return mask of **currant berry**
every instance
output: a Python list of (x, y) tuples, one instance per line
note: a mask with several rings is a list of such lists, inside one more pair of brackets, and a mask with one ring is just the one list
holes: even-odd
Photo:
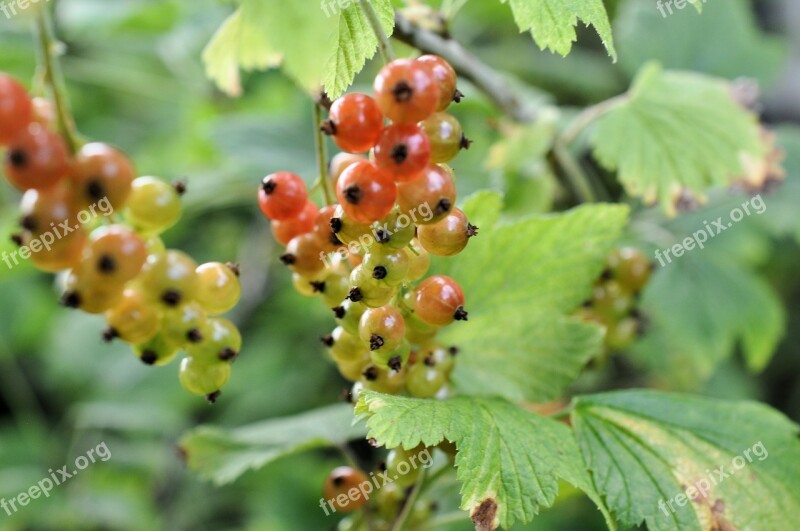
[(385, 218), (379, 221), (373, 232), (374, 238), (381, 248), (393, 250), (406, 248), (414, 237), (416, 233), (416, 228), (411, 217), (401, 211), (396, 207)]
[(419, 351), (418, 355), (422, 363), (429, 367), (435, 367), (447, 375), (451, 373), (455, 365), (455, 359), (459, 350), (455, 347), (444, 348), (446, 347), (438, 346), (427, 347)]
[(337, 184), (337, 197), (346, 214), (358, 223), (371, 223), (379, 220), (389, 214), (393, 207), (397, 194), (397, 187), (392, 177), (370, 162), (358, 162), (347, 168), (341, 176)]
[(388, 304), (397, 292), (397, 287), (389, 285), (374, 278), (370, 272), (361, 265), (351, 271), (350, 280), (351, 289), (347, 297), (354, 302), (360, 302), (364, 305), (370, 308), (377, 308)]
[(338, 364), (353, 364), (360, 363), (365, 366), (369, 359), (369, 351), (367, 346), (365, 346), (358, 336), (350, 333), (340, 326), (335, 329), (330, 335), (322, 338), (323, 344), (329, 347), (329, 352), (333, 360)]
[(20, 222), (23, 230), (20, 243), (28, 247), (32, 253), (29, 259), (42, 271), (54, 272), (79, 266), (88, 238), (86, 232), (80, 224), (69, 202), (69, 190), (64, 186), (60, 185), (46, 190), (30, 190), (24, 194), (21, 203), (22, 216)]
[(89, 281), (79, 271), (73, 270), (66, 277), (64, 293), (61, 298), (61, 304), (69, 308), (78, 309), (91, 314), (100, 314), (112, 308), (122, 298), (123, 287), (118, 285), (105, 286)]
[(409, 259), (408, 252), (404, 249), (395, 250), (378, 247), (374, 247), (365, 257), (362, 267), (372, 274), (372, 278), (382, 281), (389, 285), (399, 285), (405, 280), (409, 270)]
[(406, 59), (400, 59), (392, 62), (385, 66), (377, 76), (373, 87), (378, 105), (383, 114), (396, 123), (415, 123), (425, 119), (436, 110), (440, 97), (440, 89), (429, 68), (422, 63)]
[(58, 120), (54, 105), (48, 100), (41, 97), (35, 97), (31, 99), (32, 111), (31, 121), (38, 123), (43, 127), (50, 130), (55, 130), (57, 127), (57, 120)]
[(445, 372), (436, 367), (431, 367), (423, 363), (417, 363), (408, 367), (408, 374), (406, 380), (406, 388), (408, 392), (412, 397), (421, 398), (432, 398), (436, 396), (447, 383), (448, 378)]
[(400, 371), (385, 369), (371, 363), (364, 368), (361, 376), (361, 380), (367, 389), (387, 394), (397, 394), (402, 390), (406, 382), (406, 369), (405, 367)]
[(333, 311), (337, 322), (344, 330), (353, 335), (357, 335), (359, 331), (360, 318), (368, 308), (359, 302), (354, 302), (348, 299), (343, 301), (341, 304), (333, 308)]
[(445, 218), (434, 224), (420, 226), (418, 230), (418, 238), (421, 245), (431, 254), (437, 256), (451, 256), (456, 255), (465, 249), (470, 239), (478, 234), (478, 228), (470, 224), (464, 212), (457, 208), (453, 209)]
[(130, 229), (121, 225), (111, 225), (95, 229), (90, 236), (90, 242), (86, 249), (84, 259), (81, 267), (87, 269), (87, 274), (94, 276), (98, 282), (110, 285), (122, 285), (138, 276), (148, 257), (146, 246), (140, 236)]
[[(337, 205), (333, 215), (328, 222), (330, 228), (339, 241), (346, 245), (351, 243), (360, 241), (372, 232), (370, 224), (357, 221), (349, 215), (341, 205)], [(323, 229), (319, 229), (324, 233)]]
[(149, 234), (158, 234), (165, 231), (177, 223), (181, 216), (182, 208), (180, 185), (178, 188), (153, 177), (148, 176), (136, 178), (132, 183), (130, 194), (126, 203), (125, 215), (132, 225), (141, 232)]
[(133, 181), (135, 176), (135, 171), (129, 159), (119, 151), (104, 143), (91, 143), (83, 146), (74, 157), (70, 178), (74, 190), (77, 210), (85, 209), (103, 200), (107, 201), (111, 208), (115, 210), (121, 209), (130, 195)]
[(182, 386), (190, 392), (196, 395), (205, 396), (211, 402), (215, 401), (220, 393), (220, 389), (230, 380), (231, 366), (228, 362), (212, 361), (206, 361), (187, 356), (181, 361), (179, 373), (179, 379)]
[(219, 315), (231, 310), (239, 301), (241, 294), (241, 287), (238, 274), (238, 268), (231, 264), (226, 265), (218, 262), (210, 262), (199, 266), (196, 270), (198, 281), (197, 291), (195, 297), (197, 301), (209, 315)]
[(314, 220), (313, 224), (312, 231), (318, 240), (323, 243), (326, 249), (332, 252), (340, 248), (343, 243), (334, 232), (330, 222), (336, 214), (338, 205), (329, 205), (320, 209)]
[(168, 340), (162, 334), (156, 334), (153, 338), (141, 344), (135, 345), (132, 348), (134, 353), (144, 364), (154, 366), (162, 366), (171, 362), (177, 355), (179, 351), (179, 347)]
[[(402, 316), (398, 310), (392, 306), (387, 305), (379, 308), (370, 308), (361, 317), (359, 329), (359, 336), (372, 352), (376, 351), (389, 352), (396, 350), (402, 342), (405, 334), (405, 324)], [(397, 370), (401, 367), (393, 367)]]
[(462, 290), (455, 280), (443, 275), (436, 275), (425, 280), (415, 289), (414, 302), (414, 312), (422, 321), (433, 326), (447, 326), (455, 320), (467, 320), (467, 313), (464, 309), (465, 298)]
[(185, 302), (193, 300), (197, 292), (198, 286), (197, 265), (191, 257), (181, 251), (175, 250), (169, 250), (162, 254), (149, 256), (140, 276), (141, 285), (148, 297), (166, 307), (175, 307)]
[(627, 317), (609, 326), (606, 335), (606, 344), (611, 350), (619, 351), (627, 349), (635, 340), (639, 334), (641, 326), (638, 320), (632, 317)]
[(37, 123), (31, 123), (17, 134), (9, 141), (5, 164), (5, 174), (11, 184), (21, 190), (51, 188), (61, 181), (67, 174), (69, 170), (68, 154), (66, 146), (60, 136), (47, 130)]
[(310, 278), (324, 270), (325, 266), (323, 259), (325, 256), (326, 250), (322, 242), (312, 233), (307, 233), (296, 237), (290, 241), (287, 246), (286, 251), (280, 258), (282, 262), (294, 272)]
[(288, 172), (279, 172), (267, 176), (263, 179), (259, 191), (259, 205), (263, 214), (269, 219), (281, 221), (298, 216), (306, 206), (308, 195), (305, 184), (299, 176)]
[(647, 283), (651, 275), (653, 268), (653, 264), (644, 253), (637, 249), (632, 247), (626, 247), (616, 250), (612, 253), (607, 262), (609, 268), (614, 278), (618, 280), (624, 288), (635, 294), (640, 292)]
[(426, 120), (421, 123), (421, 127), (429, 141), (431, 150), (430, 160), (434, 163), (444, 163), (450, 161), (458, 154), (461, 149), (468, 149), (470, 143), (464, 135), (462, 127), (459, 121), (451, 115), (446, 113), (435, 113)]
[(370, 150), (376, 143), (383, 128), (383, 116), (374, 99), (366, 94), (353, 93), (342, 96), (335, 101), (331, 108), (328, 121), (323, 124), (322, 129), (327, 135), (332, 135), (335, 142), (343, 151), (354, 153), (361, 153)]
[(454, 179), (444, 169), (435, 165), (430, 165), (422, 172), (421, 176), (412, 181), (398, 184), (397, 189), (397, 200), (400, 210), (416, 220), (417, 225), (433, 224), (441, 220), (455, 207), (456, 195), (456, 189)]
[(329, 177), (335, 190), (335, 188), (339, 178), (346, 168), (355, 163), (368, 160), (364, 155), (341, 152), (333, 156), (329, 164)]
[(593, 289), (591, 305), (594, 310), (601, 316), (612, 322), (628, 314), (633, 307), (634, 303), (633, 296), (619, 281), (611, 279), (597, 284)]
[(285, 246), (294, 238), (303, 234), (306, 234), (312, 231), (318, 214), (317, 206), (311, 201), (307, 201), (305, 207), (297, 216), (283, 220), (276, 220), (271, 222), (271, 230), (273, 235), (278, 242)]
[(410, 450), (406, 450), (401, 446), (396, 447), (389, 451), (386, 461), (386, 471), (389, 477), (401, 488), (407, 488), (413, 485), (419, 478), (421, 472), (418, 459), (420, 454), (425, 448), (422, 444)]
[(440, 93), (440, 97), (436, 106), (436, 111), (444, 111), (454, 101), (459, 102), (462, 97), (461, 93), (457, 91), (457, 74), (450, 64), (445, 60), (439, 56), (427, 54), (418, 58), (417, 62), (427, 67), (430, 73), (436, 81), (439, 87)]
[(410, 281), (417, 281), (424, 277), (430, 267), (431, 260), (430, 255), (421, 245), (417, 239), (413, 239), (408, 246), (409, 268), (407, 275), (407, 279)]
[(24, 129), (31, 122), (33, 113), (31, 101), (26, 90), (21, 84), (8, 74), (0, 73), (0, 145), (7, 144)]
[(406, 340), (402, 340), (399, 347), (393, 350), (379, 349), (374, 351), (370, 351), (370, 361), (375, 365), (384, 370), (400, 371), (409, 362), (411, 351), (410, 343)]
[[(333, 470), (326, 479), (323, 490), (324, 497), (336, 512), (347, 513), (353, 512), (361, 508), (366, 504), (368, 500), (359, 488), (364, 483), (370, 482), (365, 474), (358, 470), (351, 467), (343, 466)], [(351, 496), (351, 491), (359, 492), (358, 496)]]
[(348, 294), (350, 289), (349, 274), (334, 273), (330, 275), (321, 283), (316, 284), (318, 290), (322, 296), (323, 302), (330, 308), (338, 307)]
[(128, 343), (135, 344), (142, 344), (153, 338), (159, 330), (160, 320), (159, 313), (155, 306), (137, 289), (125, 289), (120, 300), (104, 314), (108, 327), (104, 333), (104, 338), (108, 341), (118, 338)]
[(200, 304), (194, 301), (190, 301), (175, 307), (165, 309), (162, 313), (160, 332), (163, 337), (177, 346), (182, 348), (190, 344), (200, 343), (204, 339), (203, 330), (208, 320), (207, 315)]
[(199, 361), (211, 363), (220, 361), (231, 362), (237, 358), (242, 348), (242, 339), (240, 331), (231, 321), (223, 318), (208, 318), (202, 325), (200, 329), (201, 340), (189, 345), (188, 350), (189, 356)]
[(410, 181), (417, 177), (431, 161), (431, 143), (423, 130), (415, 124), (395, 124), (385, 128), (374, 148), (375, 164), (380, 168), (388, 173), (398, 182)]

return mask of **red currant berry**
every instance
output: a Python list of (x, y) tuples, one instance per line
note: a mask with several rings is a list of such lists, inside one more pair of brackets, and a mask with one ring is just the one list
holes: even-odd
[(451, 175), (441, 167), (434, 165), (430, 165), (422, 173), (420, 177), (411, 181), (397, 184), (397, 201), (401, 211), (412, 217), (418, 225), (432, 224), (442, 220), (455, 207), (456, 195), (456, 188), (455, 183)]
[(308, 196), (305, 184), (299, 176), (288, 172), (278, 172), (265, 177), (262, 181), (259, 193), (259, 205), (264, 215), (271, 220), (286, 220), (299, 215), (306, 206)]
[(106, 198), (114, 210), (121, 208), (125, 203), (130, 195), (133, 181), (135, 177), (135, 170), (127, 157), (109, 145), (101, 143), (91, 143), (83, 146), (75, 157), (70, 176), (76, 196), (77, 208), (83, 209)]
[(382, 219), (392, 210), (397, 194), (397, 187), (392, 177), (370, 162), (359, 162), (347, 168), (340, 178), (337, 184), (337, 197), (346, 214), (355, 221), (361, 223), (370, 223)]
[(398, 310), (392, 306), (388, 305), (377, 308), (370, 308), (361, 316), (359, 328), (359, 336), (364, 343), (369, 346), (370, 351), (390, 352), (396, 350), (400, 345), (405, 334), (405, 324), (402, 316)]
[(383, 128), (383, 116), (374, 99), (366, 94), (353, 93), (343, 96), (335, 101), (331, 108), (328, 121), (323, 124), (322, 129), (327, 135), (332, 135), (335, 142), (342, 150), (353, 153), (361, 153), (370, 150), (376, 143)]
[(418, 235), (420, 244), (431, 254), (437, 256), (452, 256), (461, 252), (467, 245), (470, 238), (478, 234), (478, 228), (470, 224), (465, 214), (459, 208), (454, 208), (445, 218), (435, 224), (419, 226)]
[(462, 149), (468, 149), (470, 142), (464, 135), (461, 125), (457, 119), (451, 115), (446, 113), (436, 113), (420, 124), (423, 130), (429, 139), (431, 147), (431, 162), (436, 163), (443, 163), (452, 160), (458, 153)]
[(273, 235), (278, 242), (285, 246), (295, 237), (312, 231), (318, 214), (318, 210), (315, 204), (311, 201), (307, 201), (305, 207), (297, 216), (283, 220), (274, 220), (271, 224), (271, 230)]
[(67, 148), (60, 136), (45, 129), (37, 123), (31, 123), (14, 137), (9, 143), (6, 156), (5, 173), (11, 183), (21, 190), (50, 188), (55, 185), (66, 176), (69, 170)]
[(6, 144), (23, 131), (31, 121), (33, 116), (32, 103), (24, 87), (12, 77), (7, 74), (0, 73), (0, 145)]
[(440, 90), (440, 97), (436, 107), (436, 111), (443, 111), (454, 101), (459, 102), (462, 96), (457, 90), (457, 75), (455, 71), (449, 63), (441, 57), (434, 55), (423, 55), (416, 60), (427, 68), (436, 81)]
[(148, 257), (146, 246), (141, 237), (132, 230), (119, 224), (97, 228), (90, 236), (90, 243), (86, 250), (82, 266), (92, 269), (92, 273), (100, 283), (112, 285), (122, 285), (139, 275)]
[(310, 277), (315, 275), (324, 269), (325, 265), (322, 259), (325, 255), (326, 251), (319, 239), (312, 233), (307, 233), (298, 236), (291, 240), (287, 246), (286, 251), (279, 259), (294, 272), (306, 277)]
[(367, 503), (367, 499), (362, 493), (357, 496), (351, 496), (347, 493), (354, 489), (359, 492), (359, 487), (364, 483), (369, 481), (366, 475), (359, 471), (351, 467), (339, 467), (334, 469), (325, 481), (324, 490), (324, 498), (330, 502), (335, 510), (342, 513), (349, 513), (357, 510), (363, 507)]
[(392, 62), (384, 67), (375, 80), (374, 87), (377, 103), (382, 112), (395, 123), (415, 123), (425, 119), (436, 110), (440, 97), (440, 89), (429, 68), (422, 63), (406, 59), (401, 59)]
[(329, 164), (329, 177), (335, 190), (335, 188), (339, 178), (346, 168), (357, 162), (369, 160), (364, 155), (342, 152), (335, 155), (331, 160)]
[(419, 176), (431, 160), (431, 145), (427, 136), (416, 124), (398, 124), (386, 127), (375, 147), (375, 162), (378, 167), (387, 172), (398, 182), (403, 182), (411, 180)]
[(426, 323), (435, 326), (447, 326), (455, 320), (467, 320), (467, 313), (464, 309), (465, 296), (461, 288), (452, 278), (441, 275), (436, 275), (425, 280), (417, 287), (414, 297), (414, 309), (416, 316)]

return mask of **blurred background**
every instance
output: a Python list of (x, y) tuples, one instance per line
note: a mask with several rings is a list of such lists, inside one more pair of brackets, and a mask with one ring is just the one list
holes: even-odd
[[(0, 270), (0, 496), (10, 498), (103, 441), (112, 455), (10, 517), (0, 512), (0, 529), (329, 530), (336, 524), (318, 509), (322, 480), (342, 459), (337, 453), (312, 452), (279, 460), (225, 488), (214, 487), (185, 470), (175, 446), (183, 432), (203, 422), (230, 427), (300, 412), (337, 401), (345, 383), (324, 359), (317, 338), (334, 326), (327, 310), (292, 291), (289, 274), (275, 260), (279, 252), (256, 205), (256, 185), (264, 174), (286, 168), (314, 181), (312, 110), (310, 99), (277, 71), (246, 75), (244, 96), (232, 101), (207, 82), (200, 57), (204, 46), (232, 8), (227, 2), (208, 0), (59, 0), (56, 13), (57, 32), (66, 45), (63, 63), (71, 103), (80, 131), (89, 138), (118, 145), (133, 158), (140, 174), (190, 181), (183, 221), (164, 236), (168, 246), (188, 250), (199, 262), (215, 260), (241, 263), (245, 298), (231, 316), (243, 330), (246, 344), (222, 399), (214, 408), (180, 388), (176, 363), (156, 369), (144, 366), (122, 345), (101, 342), (102, 319), (59, 308), (53, 278), (26, 266)], [(694, 70), (732, 79), (747, 77), (760, 84), (763, 119), (776, 128), (787, 155), (785, 187), (766, 198), (768, 211), (717, 238), (706, 252), (736, 263), (738, 278), (758, 286), (753, 305), (727, 310), (744, 317), (762, 314), (761, 303), (785, 317), (785, 332), (767, 345), (775, 357), (763, 374), (749, 375), (739, 355), (742, 319), (711, 315), (684, 338), (670, 336), (671, 316), (698, 302), (669, 296), (669, 287), (680, 278), (655, 281), (643, 304), (653, 312), (653, 333), (630, 352), (588, 372), (575, 388), (581, 390), (645, 386), (764, 401), (800, 421), (800, 274), (800, 215), (800, 3), (792, 0), (707, 0), (703, 16), (688, 8), (664, 19), (652, 0), (606, 1), (613, 14), (620, 61), (612, 65), (592, 30), (580, 31), (579, 45), (567, 59), (538, 51), (529, 36), (519, 34), (506, 4), (445, 1), (447, 10), (460, 7), (450, 26), (453, 35), (485, 61), (512, 76), (533, 105), (564, 107), (564, 114), (623, 92), (642, 63), (655, 58), (669, 67)], [(474, 145), (455, 162), (461, 196), (487, 186), (511, 193), (509, 216), (570, 206), (540, 158), (504, 159), (495, 145), (509, 132), (496, 110), (469, 85), (466, 100), (456, 111)], [(8, 21), (0, 15), (0, 70), (11, 72), (29, 86), (36, 68), (30, 20), (23, 15)], [(525, 529), (604, 529), (598, 513), (589, 503), (568, 494)], [(713, 211), (743, 201), (723, 191), (705, 210), (671, 222), (637, 205), (637, 220), (652, 221), (683, 235)], [(16, 225), (18, 194), (4, 183), (0, 187), (0, 235), (10, 234)], [(377, 65), (370, 64), (354, 87), (366, 91)], [(711, 289), (696, 293), (698, 299), (720, 296)], [(630, 241), (647, 246), (640, 233), (633, 230)], [(471, 529), (468, 519), (447, 529)], [(0, 251), (14, 249), (3, 235)]]

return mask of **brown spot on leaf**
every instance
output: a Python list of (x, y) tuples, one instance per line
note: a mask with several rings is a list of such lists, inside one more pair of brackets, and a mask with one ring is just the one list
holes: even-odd
[(498, 528), (497, 521), (497, 512), (498, 506), (496, 501), (490, 497), (484, 500), (472, 511), (471, 518), (475, 526), (476, 531), (493, 531)]

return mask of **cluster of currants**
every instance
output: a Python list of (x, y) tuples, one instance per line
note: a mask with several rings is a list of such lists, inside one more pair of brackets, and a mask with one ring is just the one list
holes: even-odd
[(603, 325), (607, 331), (605, 339), (606, 347), (612, 351), (620, 351), (630, 346), (636, 338), (642, 334), (644, 327), (644, 319), (636, 307), (637, 300), (648, 281), (653, 269), (653, 264), (640, 250), (630, 247), (624, 247), (614, 251), (607, 259), (606, 268), (594, 287), (591, 297), (578, 312), (579, 316), (585, 320)]
[(93, 314), (104, 314), (108, 325), (103, 337), (108, 341), (119, 338), (130, 344), (138, 357), (147, 365), (163, 365), (174, 359), (181, 349), (189, 352), (180, 365), (180, 381), (187, 390), (214, 400), (230, 375), (230, 363), (241, 349), (241, 337), (235, 326), (226, 319), (208, 317), (229, 311), (238, 301), (240, 292), (237, 268), (214, 262), (197, 266), (193, 259), (180, 251), (166, 249), (159, 235), (180, 220), (185, 184), (171, 185), (152, 177), (138, 177), (127, 156), (105, 143), (87, 143), (71, 155), (63, 138), (55, 130), (56, 114), (47, 99), (30, 98), (22, 85), (8, 75), (0, 74), (0, 145), (6, 148), (4, 172), (9, 182), (22, 192), (20, 232), (11, 238), (24, 249), (35, 267), (48, 272), (62, 272), (63, 304)]
[(455, 205), (456, 189), (453, 170), (445, 165), (467, 144), (457, 120), (443, 111), (459, 97), (454, 69), (443, 59), (428, 55), (415, 60), (400, 59), (383, 67), (374, 84), (375, 98), (365, 94), (347, 94), (334, 102), (322, 127), (343, 151), (331, 160), (330, 177), (339, 203), (318, 208), (310, 199), (302, 179), (286, 171), (265, 176), (259, 191), (259, 203), (277, 241), (287, 247), (281, 259), (293, 272), (294, 287), (305, 296), (319, 296), (333, 311), (339, 327), (322, 339), (342, 375), (355, 384), (351, 394), (364, 387), (393, 394), (404, 390), (415, 397), (434, 397), (446, 388), (458, 349), (442, 347), (433, 341), (439, 328), (467, 318), (463, 291), (453, 278), (437, 275), (422, 280), (430, 267), (430, 256), (452, 256), (462, 251), (478, 230)]

